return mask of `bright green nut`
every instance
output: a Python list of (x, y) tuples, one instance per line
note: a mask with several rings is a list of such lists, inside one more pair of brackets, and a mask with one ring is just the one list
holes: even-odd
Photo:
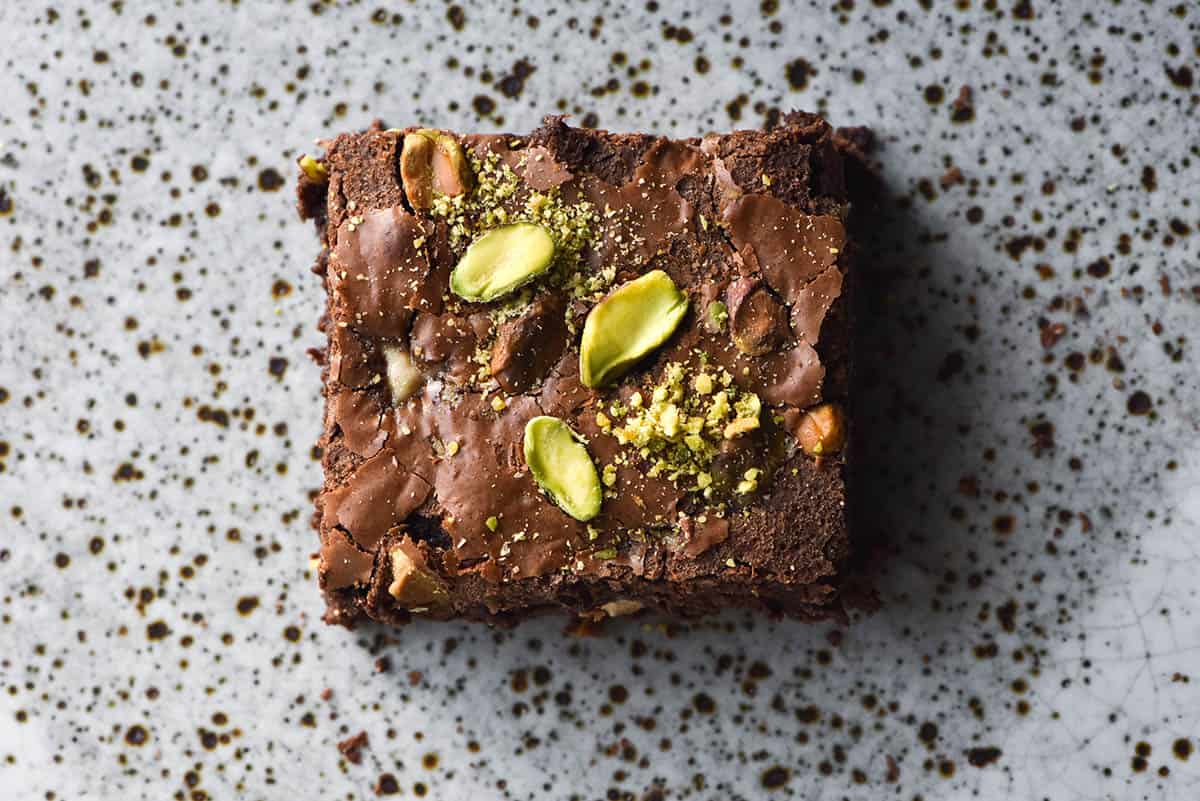
[(688, 308), (688, 297), (679, 290), (664, 271), (654, 270), (618, 288), (591, 310), (586, 320), (580, 347), (580, 374), (582, 383), (588, 387), (600, 387), (617, 379), (668, 339), (685, 316)]
[(526, 461), (536, 482), (565, 513), (580, 521), (590, 520), (599, 513), (602, 500), (602, 490), (599, 476), (586, 446), (565, 422), (555, 417), (541, 416), (530, 419), (526, 425), (524, 436), (524, 453)]
[(328, 173), (324, 165), (308, 155), (303, 155), (299, 161), (299, 165), (305, 174), (311, 182), (319, 184), (327, 183), (328, 179)]
[(551, 265), (555, 254), (555, 243), (549, 232), (541, 226), (530, 223), (516, 223), (491, 229), (473, 241), (451, 274), (450, 286), (453, 293), (468, 301), (488, 302), (504, 296), (547, 271)]
[(719, 333), (723, 331), (728, 318), (728, 310), (725, 303), (718, 301), (711, 301), (707, 308), (707, 315), (706, 326), (711, 333)]

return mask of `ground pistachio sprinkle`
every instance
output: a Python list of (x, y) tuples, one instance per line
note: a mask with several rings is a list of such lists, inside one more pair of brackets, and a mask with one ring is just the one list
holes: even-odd
[[(664, 476), (684, 488), (711, 498), (713, 479), (710, 469), (723, 440), (736, 438), (759, 428), (762, 405), (756, 394), (739, 390), (728, 371), (709, 367), (690, 371), (681, 363), (673, 362), (667, 365), (659, 382), (645, 392), (635, 391), (626, 404), (615, 403), (596, 415), (597, 425), (638, 456), (650, 463), (649, 476)], [(757, 474), (739, 483), (735, 491), (744, 494), (757, 490)], [(601, 473), (606, 479), (609, 475), (607, 468)]]
[(482, 157), (468, 150), (468, 158), (477, 183), (472, 191), (454, 196), (440, 195), (433, 200), (431, 215), (448, 222), (450, 245), (456, 249), (464, 246), (481, 233), (492, 228), (519, 222), (533, 223), (545, 227), (555, 242), (555, 256), (552, 280), (560, 284), (569, 284), (578, 271), (581, 251), (594, 241), (601, 219), (592, 204), (586, 201), (566, 203), (557, 188), (542, 192), (530, 192), (521, 208), (511, 212), (508, 207), (522, 190), (523, 183), (514, 171), (493, 152)]

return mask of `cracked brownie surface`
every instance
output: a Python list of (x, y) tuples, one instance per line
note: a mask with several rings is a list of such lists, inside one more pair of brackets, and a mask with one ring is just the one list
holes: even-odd
[(315, 220), (325, 246), (315, 268), (325, 282), (323, 488), (316, 500), (320, 581), (328, 602), (327, 621), (348, 624), (364, 617), (401, 624), (418, 615), (503, 622), (555, 608), (593, 619), (650, 609), (687, 618), (741, 605), (813, 620), (841, 614), (839, 571), (849, 555), (845, 502), (846, 395), (850, 368), (850, 263), (845, 224), (849, 208), (841, 153), (831, 128), (817, 116), (795, 113), (777, 128), (682, 140), (573, 128), (553, 116), (529, 136), (376, 128), (327, 141), (322, 159), (302, 159), (298, 192), (301, 215)]

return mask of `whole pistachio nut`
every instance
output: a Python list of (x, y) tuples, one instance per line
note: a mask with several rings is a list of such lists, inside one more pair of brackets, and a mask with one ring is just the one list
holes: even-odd
[(555, 252), (555, 243), (549, 232), (541, 226), (531, 223), (514, 223), (489, 230), (473, 241), (452, 272), (449, 287), (458, 296), (469, 301), (488, 302), (507, 294), (544, 273), (551, 265)]
[(392, 581), (388, 588), (389, 594), (396, 599), (400, 606), (407, 609), (426, 608), (443, 604), (449, 600), (449, 594), (444, 583), (429, 567), (418, 546), (406, 537), (394, 546), (390, 553)]
[(640, 601), (624, 599), (618, 599), (602, 604), (599, 608), (609, 617), (618, 617), (633, 614), (644, 608), (645, 604)]
[(775, 350), (783, 343), (789, 329), (786, 309), (761, 280), (753, 278), (742, 278), (730, 285), (726, 295), (731, 338), (739, 351), (752, 356), (760, 356)]
[(585, 322), (580, 348), (580, 374), (582, 383), (588, 387), (600, 387), (617, 379), (668, 339), (685, 316), (688, 308), (688, 299), (664, 271), (654, 270), (619, 287), (592, 309)]
[(599, 476), (586, 446), (564, 421), (550, 416), (533, 417), (526, 425), (523, 444), (525, 459), (536, 482), (564, 512), (579, 521), (589, 521), (599, 513), (602, 499), (602, 491)]
[(410, 203), (417, 210), (428, 210), (437, 195), (456, 196), (469, 192), (474, 184), (474, 177), (469, 163), (458, 141), (449, 134), (434, 129), (420, 129), (405, 135), (402, 145), (400, 161), (401, 178)]
[(796, 431), (796, 436), (803, 450), (811, 456), (829, 456), (837, 453), (844, 447), (846, 439), (846, 422), (844, 413), (839, 406), (831, 403), (823, 403), (807, 410)]
[(438, 131), (425, 133), (432, 136), (435, 144), (435, 150), (433, 154), (433, 187), (435, 192), (449, 196), (455, 196), (465, 194), (473, 188), (473, 173), (465, 155), (457, 140), (451, 135)]
[(299, 165), (303, 171), (308, 180), (314, 183), (323, 184), (328, 181), (328, 173), (324, 165), (309, 155), (304, 155), (299, 160)]
[(395, 344), (385, 344), (382, 349), (386, 365), (386, 379), (391, 392), (393, 404), (399, 404), (405, 401), (417, 391), (423, 382), (423, 375), (416, 366), (408, 349)]
[(428, 210), (432, 205), (434, 197), (434, 180), (433, 159), (436, 146), (433, 138), (421, 132), (414, 132), (405, 135), (402, 146), (400, 161), (400, 172), (404, 191), (411, 206), (417, 210)]

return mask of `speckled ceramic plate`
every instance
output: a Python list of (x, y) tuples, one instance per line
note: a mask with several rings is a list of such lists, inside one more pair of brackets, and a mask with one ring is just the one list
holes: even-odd
[[(0, 4), (0, 531), (0, 796), (6, 799), (357, 799), (389, 794), (444, 799), (1196, 798), (1200, 781), (1200, 619), (1200, 410), (1199, 322), (1200, 14), (1193, 3), (827, 0), (815, 3), (486, 3), (69, 2)], [(773, 622), (737, 614), (684, 628), (637, 620), (610, 625), (604, 638), (568, 638), (555, 618), (503, 632), (463, 625), (414, 625), (397, 633), (325, 628), (309, 564), (309, 496), (321, 481), (312, 448), (319, 426), (318, 377), (304, 350), (317, 345), (321, 287), (306, 270), (318, 245), (291, 207), (292, 161), (318, 136), (366, 125), (373, 117), (467, 129), (530, 129), (544, 112), (570, 112), (578, 123), (679, 135), (767, 123), (794, 106), (876, 129), (886, 193), (867, 250), (860, 356), (860, 541), (878, 555), (882, 610), (847, 627)]]

